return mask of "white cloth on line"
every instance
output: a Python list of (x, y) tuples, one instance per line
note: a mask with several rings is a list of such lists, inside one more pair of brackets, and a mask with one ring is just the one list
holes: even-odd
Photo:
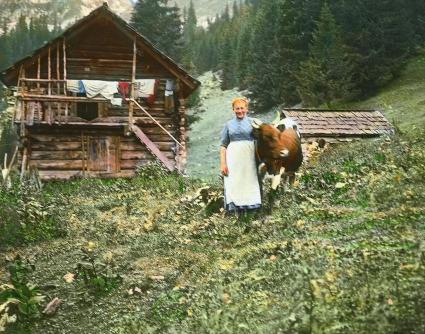
[(261, 205), (261, 195), (258, 181), (256, 164), (255, 161), (255, 146), (254, 141), (243, 140), (241, 141), (233, 141), (229, 143), (226, 152), (226, 160), (229, 172), (228, 176), (224, 177), (225, 199), (226, 205), (232, 203), (239, 207), (252, 207)]
[(155, 90), (155, 79), (137, 79), (139, 80), (135, 80), (135, 98), (144, 97), (148, 97), (154, 94)]
[(116, 81), (89, 80), (82, 80), (86, 93), (87, 97), (91, 98), (97, 96), (95, 95), (100, 95), (108, 99), (112, 102), (115, 93), (118, 93), (118, 82)]
[(115, 106), (121, 106), (122, 104), (122, 98), (112, 98), (111, 100), (111, 104)]
[(80, 92), (79, 85), (79, 80), (67, 80), (66, 83), (67, 90), (71, 92), (78, 93)]

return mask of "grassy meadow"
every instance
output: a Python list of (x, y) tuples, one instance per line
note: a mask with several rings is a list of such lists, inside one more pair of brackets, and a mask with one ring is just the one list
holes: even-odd
[[(30, 180), (0, 193), (0, 332), (50, 334), (110, 333), (115, 334), (168, 333), (418, 333), (425, 333), (425, 206), (425, 132), (419, 127), (423, 114), (419, 74), (409, 89), (408, 77), (401, 76), (399, 83), (361, 106), (384, 103), (393, 106), (386, 112), (399, 120), (402, 131), (393, 137), (347, 144), (325, 150), (304, 169), (293, 188), (280, 188), (273, 198), (267, 194), (262, 212), (239, 217), (227, 216), (222, 211), (222, 186), (214, 168), (218, 147), (216, 132), (224, 122), (223, 117), (214, 115), (208, 110), (197, 115), (209, 123), (192, 123), (189, 164), (192, 177), (166, 174), (158, 165), (145, 166), (134, 179), (102, 180), (79, 180), (45, 184), (41, 190)], [(407, 67), (406, 73), (424, 71), (419, 58)], [(56, 297), (62, 301), (57, 308), (41, 312)], [(238, 92), (224, 92), (221, 98), (229, 99)], [(200, 136), (205, 131), (212, 131), (207, 137)], [(403, 110), (402, 118), (395, 110)]]

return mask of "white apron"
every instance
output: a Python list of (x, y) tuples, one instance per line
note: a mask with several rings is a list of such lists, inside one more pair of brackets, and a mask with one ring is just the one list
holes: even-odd
[(228, 176), (224, 177), (225, 202), (227, 210), (244, 209), (250, 209), (259, 208), (261, 205), (261, 198), (260, 189), (258, 181), (256, 164), (255, 159), (255, 146), (254, 141), (242, 140), (244, 141), (234, 141), (229, 144), (226, 151), (226, 159), (229, 172)]

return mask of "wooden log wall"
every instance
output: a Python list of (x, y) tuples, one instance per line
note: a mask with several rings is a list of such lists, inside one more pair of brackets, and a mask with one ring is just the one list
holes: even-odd
[[(138, 166), (157, 160), (134, 135), (126, 137), (121, 127), (109, 130), (101, 129), (72, 129), (67, 125), (62, 126), (31, 128), (28, 135), (29, 139), (28, 160), (28, 166), (38, 169), (41, 178), (45, 180), (54, 179), (68, 179), (72, 177), (92, 177), (96, 176), (107, 177), (125, 177), (134, 176)], [(112, 166), (110, 170), (92, 170), (93, 162), (90, 157), (90, 142), (101, 141), (107, 139), (107, 146), (110, 151), (104, 156), (115, 161), (104, 161)], [(158, 147), (170, 160), (174, 159), (175, 144), (168, 136), (158, 133), (157, 127), (149, 126), (142, 129)]]

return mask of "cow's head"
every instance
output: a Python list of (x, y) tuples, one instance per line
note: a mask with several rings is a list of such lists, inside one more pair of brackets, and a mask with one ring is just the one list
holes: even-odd
[(272, 184), (272, 188), (275, 190), (280, 183), (281, 177), (285, 170), (291, 162), (291, 156), (297, 153), (300, 146), (300, 138), (296, 123), (289, 119), (284, 119), (280, 120), (278, 118), (270, 124), (263, 123), (261, 120), (255, 119), (252, 122), (254, 136), (257, 140), (257, 152), (261, 162), (259, 167), (259, 171), (262, 175), (266, 171), (273, 177)]

